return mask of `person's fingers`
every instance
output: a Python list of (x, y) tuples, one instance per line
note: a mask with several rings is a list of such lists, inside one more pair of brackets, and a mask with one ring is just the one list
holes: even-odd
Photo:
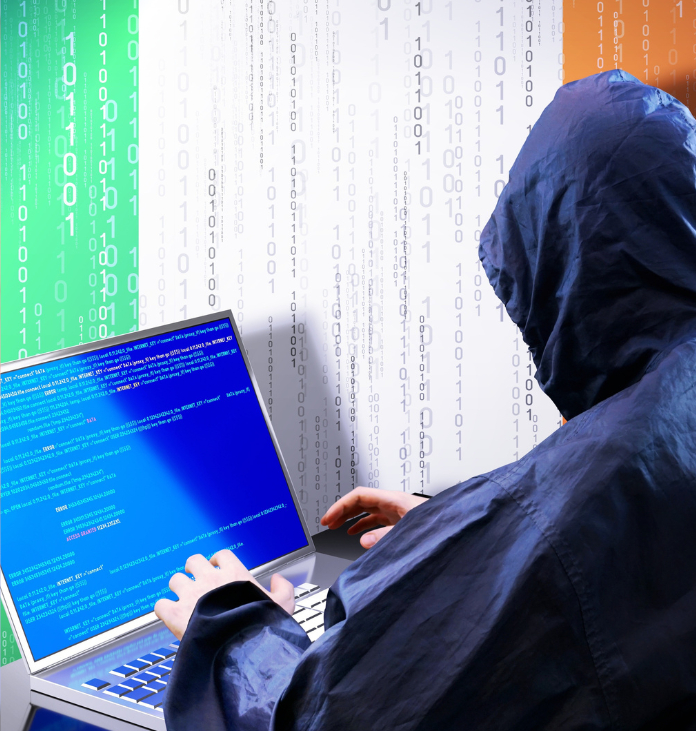
[(328, 526), (333, 529), (339, 527), (348, 520), (366, 511), (372, 511), (379, 508), (381, 500), (383, 500), (382, 491), (372, 488), (358, 487), (349, 493), (331, 506), (321, 520), (321, 524)]
[(155, 603), (154, 610), (156, 615), (179, 640), (182, 638), (188, 622), (183, 619), (179, 610), (178, 602), (174, 602), (168, 599), (162, 598)]
[(214, 566), (218, 566), (221, 570), (231, 569), (235, 571), (241, 569), (246, 571), (246, 568), (238, 557), (233, 552), (228, 549), (222, 549), (213, 555), (208, 562)]
[(333, 504), (327, 511), (320, 521), (322, 525), (334, 527), (340, 526), (346, 519), (344, 516), (347, 511), (349, 511), (359, 498), (356, 489)]
[(271, 578), (270, 587), (271, 593), (276, 594), (285, 598), (290, 597), (294, 597), (294, 585), (288, 580), (280, 574), (273, 574)]
[(228, 549), (223, 549), (212, 556), (209, 563), (214, 567), (219, 567), (221, 571), (215, 571), (219, 579), (225, 583), (237, 581), (255, 581), (250, 573), (241, 561), (233, 552)]
[(200, 578), (211, 570), (210, 562), (201, 554), (196, 554), (189, 557), (187, 560), (184, 568), (185, 572), (194, 576), (194, 578)]
[(377, 526), (383, 526), (390, 523), (389, 519), (381, 514), (378, 513), (366, 516), (347, 529), (347, 534), (352, 535)]
[(165, 598), (161, 598), (155, 603), (154, 607), (154, 611), (157, 617), (161, 620), (166, 622), (166, 618), (168, 618), (171, 613), (173, 605), (176, 603), (171, 600)]
[(360, 541), (362, 546), (367, 549), (372, 547), (388, 533), (394, 526), (386, 526), (388, 527), (383, 527), (365, 534), (361, 537)]
[[(375, 488), (357, 487), (330, 507), (324, 517), (327, 525), (337, 520), (344, 522), (354, 516), (379, 504), (381, 491)], [(320, 522), (324, 523), (324, 519)]]
[(270, 592), (274, 601), (285, 609), (291, 615), (294, 610), (294, 587), (292, 583), (279, 574), (275, 574), (271, 577), (270, 588)]
[(169, 585), (170, 590), (181, 597), (188, 587), (192, 580), (187, 576), (181, 572), (177, 572), (170, 578)]

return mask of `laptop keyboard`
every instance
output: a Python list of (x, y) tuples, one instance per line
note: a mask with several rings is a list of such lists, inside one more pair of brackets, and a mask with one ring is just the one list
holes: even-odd
[[(173, 642), (167, 647), (161, 647), (140, 656), (110, 671), (113, 678), (109, 680), (94, 678), (82, 684), (82, 687), (101, 692), (108, 696), (122, 698), (136, 704), (162, 712), (166, 696), (168, 678), (172, 670), (179, 644), (178, 640)], [(295, 588), (296, 607), (293, 617), (305, 631), (313, 643), (324, 631), (324, 613), (328, 589), (317, 591), (319, 587), (307, 582)]]
[(324, 614), (328, 589), (314, 593), (319, 587), (312, 584), (303, 584), (295, 588), (296, 606), (293, 617), (305, 631), (312, 643), (324, 633)]
[(166, 695), (168, 678), (172, 670), (179, 644), (178, 639), (168, 647), (158, 648), (110, 671), (116, 679), (104, 680), (95, 678), (82, 684), (86, 688), (96, 691), (100, 691), (109, 696), (121, 698), (146, 707), (162, 711)]

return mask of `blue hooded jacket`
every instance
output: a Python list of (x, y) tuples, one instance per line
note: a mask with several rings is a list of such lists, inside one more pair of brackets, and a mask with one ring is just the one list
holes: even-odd
[(524, 458), (449, 489), (407, 514), (387, 536), (344, 572), (329, 592), (324, 635), (312, 646), (296, 622), (250, 583), (231, 583), (201, 597), (181, 644), (164, 711), (168, 730), (356, 730), (677, 731), (696, 728), (696, 121), (681, 103), (623, 72), (612, 71), (563, 86), (530, 133), (481, 239), (480, 256), (492, 284), (533, 353), (539, 384), (570, 421)]

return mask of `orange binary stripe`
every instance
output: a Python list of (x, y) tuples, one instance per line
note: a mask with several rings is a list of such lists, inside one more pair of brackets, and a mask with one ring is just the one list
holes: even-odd
[(565, 0), (564, 5), (564, 79), (565, 83), (596, 73), (616, 68), (624, 69), (642, 81), (665, 90), (686, 104), (692, 112), (696, 111), (696, 3), (692, 0), (599, 0)]

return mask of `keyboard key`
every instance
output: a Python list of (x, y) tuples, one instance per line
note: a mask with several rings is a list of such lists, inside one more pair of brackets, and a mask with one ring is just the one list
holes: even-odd
[(82, 686), (91, 689), (98, 691), (107, 686), (111, 684), (109, 681), (105, 681), (100, 679), (94, 678), (82, 684)]
[(137, 689), (134, 690), (125, 697), (125, 699), (132, 702), (137, 703), (146, 698), (153, 695), (153, 691), (147, 687), (148, 686)]
[(143, 670), (151, 665), (152, 663), (136, 659), (137, 660), (127, 661), (126, 665), (133, 668), (137, 671)]
[(162, 691), (167, 687), (167, 683), (160, 679), (160, 680), (153, 682), (146, 687), (153, 692), (158, 693)]
[(297, 602), (298, 606), (310, 608), (311, 607), (317, 609), (320, 604), (325, 603), (328, 593), (328, 589), (324, 589), (326, 590), (321, 591), (301, 600)]
[(135, 692), (133, 688), (126, 687), (121, 685), (115, 685), (103, 691), (106, 694), (115, 696), (119, 697), (123, 697), (132, 692)]
[(298, 607), (306, 608), (310, 608), (314, 609), (318, 611), (318, 607), (321, 603), (321, 599), (317, 599), (314, 597), (308, 597), (297, 602)]
[(164, 670), (166, 670), (170, 672), (173, 668), (174, 659), (169, 660), (161, 663), (158, 667)]
[(180, 640), (176, 640), (172, 642), (171, 641), (170, 646), (176, 647), (178, 648), (180, 644)]
[(100, 690), (108, 685), (112, 683), (108, 680), (101, 680), (98, 678), (92, 678), (92, 680), (88, 680), (87, 682), (82, 684), (82, 688), (88, 688), (91, 690)]
[(161, 692), (151, 696), (141, 702), (142, 705), (162, 711), (165, 700), (166, 699), (167, 689), (161, 690)]
[(160, 649), (154, 650), (152, 654), (159, 656), (163, 659), (170, 658), (176, 654), (176, 650), (169, 648), (158, 648)]
[(120, 685), (134, 689), (141, 687), (145, 685), (145, 681), (137, 680), (137, 675), (136, 677), (125, 679), (120, 682)]
[(315, 617), (318, 613), (315, 609), (299, 608), (292, 616), (297, 622), (301, 624), (310, 618)]
[(310, 640), (312, 642), (317, 640), (324, 632), (324, 625), (318, 627), (307, 634)]
[(148, 653), (138, 658), (140, 660), (146, 662), (151, 665), (158, 663), (161, 659), (161, 657), (152, 653)]
[(324, 625), (324, 618), (322, 614), (318, 614), (314, 617), (309, 619), (300, 626), (309, 634), (313, 630), (318, 627)]
[(159, 679), (157, 675), (149, 671), (146, 671), (134, 677), (136, 680), (141, 681), (145, 684), (148, 684), (154, 681)]
[(166, 669), (161, 666), (157, 666), (149, 669), (147, 672), (155, 675), (159, 678), (168, 675), (170, 672), (170, 670)]
[(118, 676), (126, 678), (131, 676), (138, 672), (138, 669), (124, 665), (110, 671), (110, 673)]

